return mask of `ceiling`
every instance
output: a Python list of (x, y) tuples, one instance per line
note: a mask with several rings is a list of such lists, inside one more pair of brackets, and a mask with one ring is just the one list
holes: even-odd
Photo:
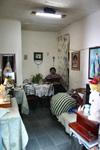
[[(21, 22), (22, 26), (22, 30), (41, 31), (53, 32), (57, 32), (62, 29), (66, 27), (72, 23), (81, 19), (97, 11), (98, 10), (100, 10), (100, 0), (0, 0), (0, 18), (5, 19), (17, 20)], [(67, 15), (66, 16), (65, 18), (58, 19), (42, 18), (33, 14), (30, 13), (33, 11), (38, 11), (43, 12), (44, 7), (49, 7), (55, 9), (57, 14)]]

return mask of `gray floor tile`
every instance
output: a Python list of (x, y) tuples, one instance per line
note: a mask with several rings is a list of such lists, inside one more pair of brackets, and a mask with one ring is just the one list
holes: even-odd
[(45, 130), (48, 135), (59, 133), (59, 131), (56, 126), (47, 126), (49, 127), (44, 127)]
[(32, 130), (32, 128), (28, 128), (27, 133), (28, 131), (29, 140), (34, 139), (36, 139), (35, 135)]
[(41, 115), (42, 114), (42, 110), (41, 109), (43, 108), (39, 108), (35, 110), (34, 114), (37, 115), (37, 114)]
[(31, 128), (36, 128), (41, 127), (41, 125), (39, 121), (37, 120), (33, 121), (30, 122)]
[(71, 150), (71, 144), (68, 142), (58, 145), (57, 146), (59, 150)]
[(52, 140), (51, 140), (49, 136), (43, 136), (45, 137), (37, 138), (37, 139), (39, 143), (40, 144), (42, 149), (45, 148), (52, 146), (54, 146), (54, 144)]
[(50, 110), (47, 108), (37, 108), (35, 112), (32, 110), (31, 110), (29, 115), (22, 115), (22, 119), (24, 123), (29, 136), (29, 141), (26, 150), (70, 150), (71, 140), (70, 141), (70, 136), (65, 133), (65, 132), (57, 123), (53, 118), (51, 118)]
[(45, 128), (39, 127), (41, 128), (33, 129), (32, 130), (32, 131), (34, 134), (36, 138), (46, 136), (47, 135), (44, 129)]
[(41, 109), (43, 114), (48, 113), (46, 112), (50, 113), (50, 110), (47, 108), (42, 107), (44, 108)]
[(39, 114), (36, 115), (37, 120), (39, 120), (44, 119), (44, 115), (42, 113), (41, 115)]
[(29, 122), (32, 121), (38, 120), (37, 119), (36, 115), (32, 115), (33, 116), (29, 116), (27, 119)]
[(51, 134), (50, 136), (55, 145), (65, 143), (66, 141), (66, 140), (62, 134), (60, 133), (54, 133), (56, 134)]
[(55, 125), (55, 121), (51, 118), (46, 118), (38, 121), (40, 122), (40, 123), (42, 127), (50, 126)]
[(30, 129), (31, 128), (31, 124), (28, 122), (26, 123), (24, 123), (24, 124), (26, 128), (26, 130)]
[(51, 118), (51, 116), (49, 112), (48, 113), (44, 113), (43, 116), (45, 118)]
[(27, 150), (41, 150), (41, 148), (36, 139), (31, 140), (29, 141), (27, 146), (26, 149)]
[(71, 141), (70, 135), (68, 135), (63, 129), (59, 131), (66, 139), (68, 142), (72, 142)]
[(57, 146), (50, 146), (50, 147), (42, 149), (43, 150), (59, 150)]

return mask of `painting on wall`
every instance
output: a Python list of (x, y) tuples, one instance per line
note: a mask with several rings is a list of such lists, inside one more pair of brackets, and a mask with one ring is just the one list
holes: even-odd
[(88, 77), (90, 79), (94, 79), (92, 78), (100, 76), (100, 47), (91, 47), (93, 48), (89, 48), (89, 64)]
[(74, 70), (80, 70), (80, 51), (76, 52), (72, 52), (71, 55), (71, 69)]

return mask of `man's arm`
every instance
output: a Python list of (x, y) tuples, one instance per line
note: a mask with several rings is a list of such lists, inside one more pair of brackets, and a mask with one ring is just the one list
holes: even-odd
[(62, 79), (61, 84), (62, 84), (67, 87), (68, 87), (68, 84), (64, 81)]
[(60, 80), (61, 84), (67, 87), (68, 87), (68, 85), (60, 75), (61, 79)]

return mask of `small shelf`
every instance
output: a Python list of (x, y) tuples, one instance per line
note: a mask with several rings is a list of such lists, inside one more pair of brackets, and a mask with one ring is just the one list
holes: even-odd
[(98, 133), (99, 123), (93, 121), (88, 119), (88, 117), (84, 115), (82, 111), (79, 112), (77, 111), (74, 112), (77, 114), (77, 121), (69, 124), (70, 127), (74, 130), (86, 140), (89, 142), (90, 142), (94, 141), (98, 139)]
[(74, 130), (86, 140), (89, 142), (91, 142), (97, 140), (98, 137), (96, 136), (92, 133), (90, 132), (92, 131), (87, 130), (79, 124), (76, 122), (69, 124), (69, 126)]

